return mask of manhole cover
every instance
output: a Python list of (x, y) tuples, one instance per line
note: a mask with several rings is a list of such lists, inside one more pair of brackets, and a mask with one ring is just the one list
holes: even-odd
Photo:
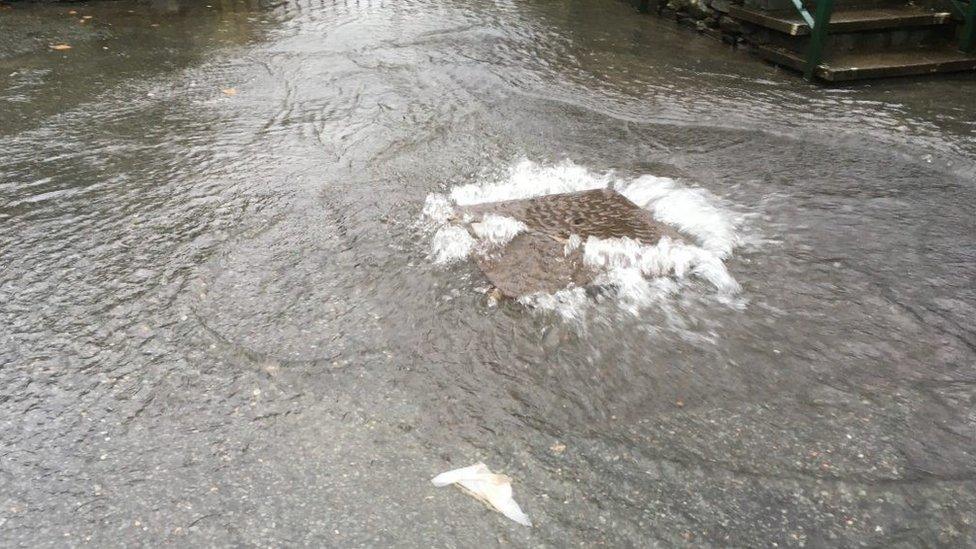
[(513, 298), (537, 292), (551, 293), (572, 286), (587, 286), (598, 274), (583, 263), (583, 248), (570, 240), (573, 235), (579, 237), (579, 244), (591, 236), (601, 239), (628, 237), (647, 245), (655, 245), (663, 235), (675, 239), (681, 238), (673, 229), (655, 220), (649, 212), (639, 207), (618, 192), (606, 189), (543, 196), (535, 198), (480, 204), (464, 208), (464, 212), (479, 220), (490, 214), (512, 218), (523, 223), (527, 228), (502, 247), (477, 257), (479, 266), (491, 283), (505, 295)]

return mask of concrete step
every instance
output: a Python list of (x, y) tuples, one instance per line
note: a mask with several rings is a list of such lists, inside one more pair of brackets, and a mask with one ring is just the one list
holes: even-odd
[[(865, 54), (916, 49), (923, 48), (930, 49), (950, 46), (955, 40), (955, 26), (951, 24), (916, 27), (912, 27), (832, 33), (826, 40), (824, 46), (824, 59), (828, 58), (832, 55), (853, 52)], [(755, 44), (777, 47), (793, 52), (802, 57), (809, 48), (811, 38), (809, 34), (796, 36), (758, 26), (755, 32), (750, 35), (750, 41)]]
[[(839, 7), (833, 13), (827, 30), (831, 33), (843, 33), (944, 25), (952, 22), (952, 14), (947, 11), (934, 10), (910, 5), (881, 7)], [(739, 20), (781, 32), (793, 36), (810, 35), (810, 28), (795, 9), (789, 10), (777, 10), (771, 11), (732, 5), (729, 10), (729, 15)]]
[[(835, 10), (843, 8), (864, 8), (873, 7), (877, 8), (892, 7), (900, 7), (910, 3), (940, 10), (949, 9), (943, 2), (947, 0), (832, 0)], [(742, 4), (745, 8), (769, 11), (796, 11), (792, 0), (743, 0)], [(802, 0), (811, 13), (815, 10), (816, 0)]]
[[(976, 54), (968, 54), (960, 52), (948, 46), (933, 48), (912, 48), (871, 53), (845, 52), (830, 55), (818, 66), (815, 72), (816, 76), (824, 80), (834, 82), (873, 78), (916, 75), (976, 70)], [(802, 71), (805, 67), (805, 59), (801, 54), (779, 47), (767, 45), (755, 47), (760, 56), (774, 63)]]

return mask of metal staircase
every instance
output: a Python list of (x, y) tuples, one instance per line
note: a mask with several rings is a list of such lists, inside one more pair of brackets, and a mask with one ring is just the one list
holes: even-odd
[(868, 78), (976, 70), (976, 0), (927, 0), (910, 3), (904, 0), (817, 0), (811, 3), (800, 0), (746, 0), (743, 6), (730, 6), (729, 15), (755, 30), (750, 40), (761, 56), (774, 63), (803, 71), (807, 79), (819, 78), (828, 81), (841, 81)]

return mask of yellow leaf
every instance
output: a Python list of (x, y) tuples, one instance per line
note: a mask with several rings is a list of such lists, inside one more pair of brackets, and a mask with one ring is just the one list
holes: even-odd
[(57, 45), (52, 45), (50, 46), (52, 50), (60, 51), (64, 51), (72, 49), (72, 46), (71, 46), (67, 44), (55, 44)]

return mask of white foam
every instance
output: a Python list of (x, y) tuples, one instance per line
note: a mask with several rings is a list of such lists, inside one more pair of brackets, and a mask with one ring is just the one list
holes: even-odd
[(597, 284), (611, 286), (616, 289), (617, 305), (625, 311), (635, 316), (639, 316), (642, 310), (655, 304), (661, 304), (678, 291), (679, 287), (675, 281), (666, 277), (647, 279), (638, 269), (628, 269), (616, 268), (602, 273), (593, 281)]
[(476, 243), (474, 239), (465, 228), (454, 225), (447, 225), (440, 228), (433, 236), (431, 246), (436, 263), (441, 264), (449, 264), (464, 259), (470, 254)]
[[(584, 263), (599, 271), (615, 273), (614, 277), (630, 280), (637, 276), (654, 278), (672, 276), (680, 280), (692, 275), (706, 281), (722, 294), (733, 295), (740, 291), (739, 285), (729, 273), (718, 255), (697, 246), (672, 241), (666, 237), (662, 237), (656, 245), (644, 245), (633, 239), (625, 238), (600, 239), (590, 236), (584, 246)], [(635, 284), (627, 284), (627, 288), (633, 288)]]
[(520, 233), (528, 229), (524, 223), (513, 218), (494, 214), (488, 214), (479, 222), (471, 224), (471, 227), (476, 236), (482, 241), (494, 246), (504, 246)]
[(718, 255), (723, 259), (730, 257), (732, 252), (740, 242), (735, 230), (735, 223), (727, 212), (715, 206), (717, 199), (702, 189), (694, 189), (679, 187), (673, 179), (651, 176), (643, 176), (617, 187), (618, 191), (637, 205), (650, 211), (657, 220), (676, 227), (682, 232), (695, 238), (701, 247)]
[(564, 255), (568, 256), (569, 254), (578, 249), (582, 246), (582, 240), (580, 236), (575, 234), (571, 234), (567, 240), (566, 244), (564, 246)]
[(569, 161), (550, 166), (544, 166), (528, 160), (523, 160), (508, 169), (507, 176), (504, 180), (490, 183), (470, 184), (457, 187), (451, 191), (450, 198), (459, 205), (467, 205), (508, 200), (524, 199), (546, 195), (575, 192), (592, 189), (607, 188), (612, 178), (612, 174), (598, 175)]
[(560, 290), (552, 294), (541, 292), (521, 296), (516, 300), (522, 304), (537, 309), (554, 312), (567, 321), (574, 322), (581, 322), (584, 318), (586, 308), (588, 304), (588, 299), (584, 289), (577, 287)]
[(446, 224), (455, 214), (455, 207), (448, 197), (439, 193), (432, 193), (426, 197), (422, 213), (425, 218), (436, 224)]

